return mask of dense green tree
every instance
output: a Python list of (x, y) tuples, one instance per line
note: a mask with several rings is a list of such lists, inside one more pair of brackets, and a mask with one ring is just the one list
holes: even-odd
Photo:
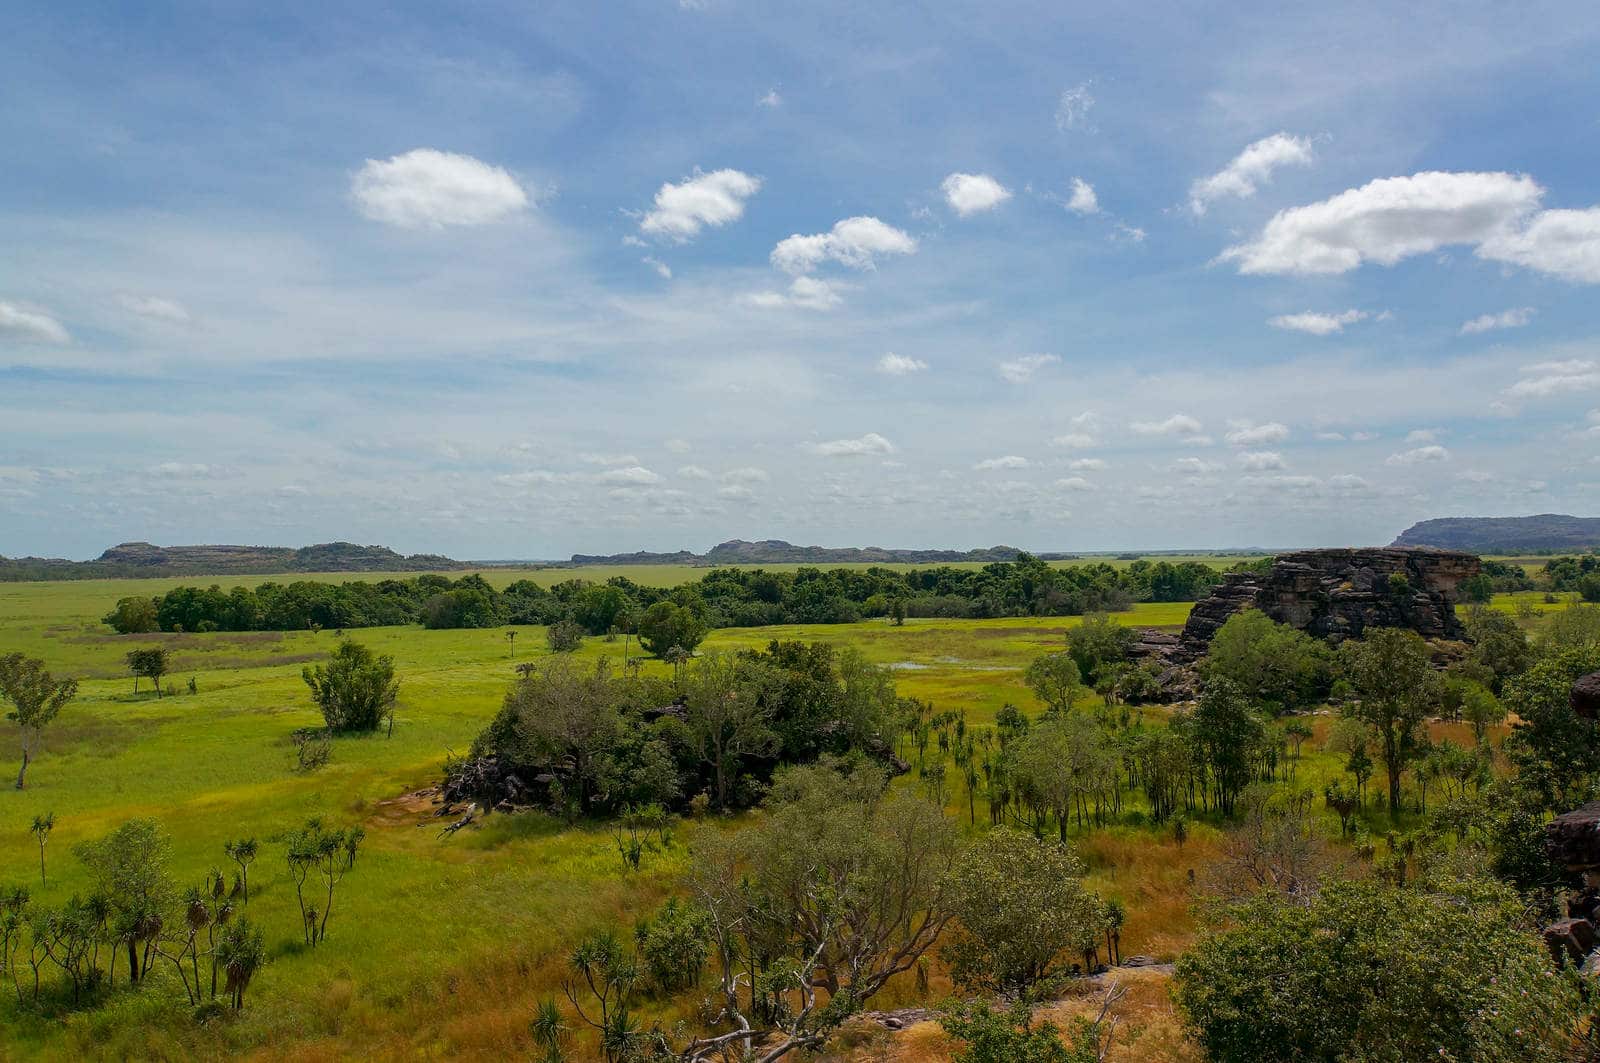
[(22, 762), (15, 786), (19, 790), (24, 788), (26, 772), (37, 750), (43, 731), (55, 718), (63, 707), (76, 696), (78, 682), (74, 679), (57, 680), (45, 669), (43, 660), (27, 657), (19, 652), (0, 656), (0, 698), (12, 705), (5, 718), (16, 723), (19, 729)]
[(376, 655), (364, 645), (353, 641), (344, 641), (334, 650), (326, 665), (307, 666), (302, 671), (302, 676), (329, 729), (336, 732), (376, 730), (386, 718), (391, 725), (399, 687), (392, 657)]
[(120, 634), (145, 634), (160, 630), (159, 621), (155, 601), (148, 597), (138, 596), (119, 599), (115, 609), (103, 618), (103, 622), (110, 626)]
[(1421, 727), (1438, 702), (1441, 681), (1432, 666), (1428, 645), (1415, 633), (1401, 629), (1381, 628), (1368, 631), (1364, 639), (1346, 642), (1340, 649), (1341, 672), (1354, 688), (1359, 698), (1342, 706), (1344, 714), (1367, 724), (1376, 736), (1379, 754), (1387, 775), (1389, 812), (1394, 814), (1399, 812), (1402, 773), (1417, 751)]
[(1063, 715), (1070, 712), (1076, 699), (1085, 693), (1079, 668), (1071, 654), (1063, 652), (1042, 655), (1034, 659), (1025, 671), (1024, 681), (1046, 707), (1048, 714)]
[(1259, 610), (1250, 609), (1233, 615), (1215, 632), (1202, 667), (1206, 677), (1227, 678), (1251, 699), (1279, 713), (1310, 704), (1327, 689), (1328, 663), (1324, 643), (1288, 625), (1277, 623)]
[(569, 620), (561, 620), (548, 626), (546, 630), (546, 639), (548, 647), (552, 653), (562, 654), (575, 652), (581, 647), (585, 629), (580, 624)]
[(1106, 613), (1088, 615), (1077, 625), (1067, 630), (1067, 649), (1083, 678), (1099, 681), (1106, 670), (1125, 661), (1136, 639), (1134, 632)]
[(1473, 660), (1490, 672), (1492, 689), (1498, 692), (1505, 680), (1526, 670), (1534, 656), (1525, 631), (1512, 616), (1500, 610), (1485, 608), (1475, 608), (1468, 611), (1465, 623), (1473, 644)]
[(1229, 679), (1218, 677), (1208, 682), (1196, 706), (1181, 723), (1193, 743), (1198, 760), (1207, 769), (1217, 808), (1226, 815), (1231, 815), (1239, 795), (1252, 780), (1256, 754), (1265, 738), (1265, 726), (1259, 712), (1242, 690)]
[(1593, 722), (1579, 717), (1572, 709), (1570, 691), (1574, 679), (1600, 668), (1600, 654), (1569, 650), (1544, 657), (1524, 674), (1507, 682), (1503, 704), (1518, 717), (1503, 748), (1517, 771), (1519, 785), (1539, 796), (1542, 807), (1563, 810), (1577, 804), (1591, 793), (1595, 780), (1600, 777), (1600, 734)]
[[(74, 851), (89, 870), (96, 894), (109, 904), (107, 932), (113, 943), (126, 951), (130, 982), (138, 982), (144, 975), (154, 954), (166, 913), (176, 900), (177, 891), (167, 872), (171, 844), (166, 833), (153, 819), (130, 820), (100, 839), (79, 844)], [(110, 976), (114, 979), (115, 961), (113, 957)]]
[(565, 760), (571, 765), (571, 777), (580, 811), (588, 813), (605, 762), (603, 758), (614, 747), (623, 726), (619, 698), (613, 682), (609, 660), (602, 658), (589, 670), (563, 655), (547, 658), (515, 684), (507, 696), (502, 713), (506, 733), (501, 747), (518, 763), (547, 763)]
[(675, 647), (691, 653), (703, 640), (707, 630), (704, 623), (691, 608), (664, 601), (651, 606), (642, 615), (639, 621), (638, 637), (645, 649), (658, 657)]
[(1034, 1023), (1033, 1018), (1034, 1006), (1020, 1000), (1004, 1011), (986, 1001), (948, 1003), (938, 1019), (946, 1032), (961, 1044), (952, 1057), (953, 1063), (1102, 1063), (1106, 1056), (1102, 1049), (1110, 1033), (1102, 1033), (1100, 1023), (1079, 1018), (1067, 1034), (1050, 1022)]
[(954, 866), (948, 888), (951, 908), (957, 920), (941, 952), (958, 987), (1031, 1000), (1097, 947), (1107, 921), (1107, 907), (1083, 885), (1084, 865), (1068, 846), (1002, 827), (990, 831), (964, 851)]
[(1309, 901), (1264, 892), (1241, 908), (1225, 928), (1209, 932), (1177, 962), (1175, 1000), (1210, 1059), (1223, 1063), (1323, 1060), (1521, 1060), (1562, 1058), (1579, 1019), (1574, 984), (1554, 974), (1539, 938), (1522, 925), (1522, 902), (1505, 887), (1483, 881), (1445, 882), (1430, 888), (1396, 888), (1370, 881), (1332, 882)]
[(728, 809), (730, 790), (746, 757), (775, 757), (779, 748), (779, 736), (772, 728), (772, 707), (769, 692), (779, 680), (761, 661), (716, 654), (703, 658), (688, 678), (685, 696), (685, 725), (697, 755), (712, 769), (718, 809)]

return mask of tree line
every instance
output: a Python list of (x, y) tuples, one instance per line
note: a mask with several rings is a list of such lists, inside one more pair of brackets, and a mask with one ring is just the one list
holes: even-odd
[(1198, 562), (1136, 561), (1120, 570), (1106, 563), (1055, 568), (1025, 553), (1016, 560), (971, 568), (937, 566), (898, 571), (884, 567), (823, 569), (806, 567), (790, 572), (735, 568), (711, 569), (701, 578), (670, 588), (646, 587), (620, 575), (599, 583), (574, 578), (547, 588), (525, 578), (499, 591), (477, 573), (456, 579), (438, 575), (333, 584), (308, 581), (262, 583), (255, 588), (179, 587), (159, 596), (123, 598), (103, 620), (120, 633), (345, 629), (418, 623), (430, 628), (486, 628), (509, 624), (575, 623), (590, 634), (636, 630), (651, 608), (665, 602), (686, 610), (705, 628), (807, 623), (846, 623), (868, 618), (1070, 615), (1122, 610), (1139, 601), (1196, 601), (1222, 578), (1217, 570)]

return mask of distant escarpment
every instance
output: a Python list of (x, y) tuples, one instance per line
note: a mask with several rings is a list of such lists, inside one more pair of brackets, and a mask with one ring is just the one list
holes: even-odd
[[(969, 550), (921, 550), (868, 547), (829, 548), (816, 546), (797, 546), (782, 540), (743, 541), (731, 540), (719, 544), (703, 555), (685, 551), (665, 553), (643, 552), (608, 555), (573, 554), (570, 565), (677, 564), (712, 566), (796, 563), (804, 564), (1006, 562), (1015, 561), (1022, 551), (1005, 545)], [(1044, 560), (1064, 559), (1074, 555), (1038, 554)]]
[(114, 546), (94, 560), (82, 562), (38, 557), (0, 558), (0, 581), (218, 575), (259, 575), (308, 572), (416, 572), (466, 569), (469, 564), (433, 554), (402, 555), (385, 547), (336, 542), (298, 548), (225, 545), (208, 545), (163, 547), (144, 542), (131, 542)]
[(1425, 520), (1403, 531), (1391, 545), (1398, 547), (1431, 547), (1487, 554), (1549, 553), (1587, 550), (1600, 547), (1600, 518), (1587, 518), (1556, 514), (1544, 514), (1522, 517), (1456, 517)]
[(1215, 632), (1232, 616), (1247, 609), (1258, 609), (1274, 620), (1331, 642), (1360, 637), (1368, 627), (1408, 628), (1427, 639), (1460, 640), (1466, 632), (1454, 609), (1457, 586), (1480, 571), (1480, 558), (1465, 552), (1390, 547), (1317, 549), (1279, 555), (1265, 571), (1229, 573), (1210, 596), (1196, 603), (1181, 634), (1172, 642), (1150, 647), (1172, 663), (1191, 663), (1204, 655)]

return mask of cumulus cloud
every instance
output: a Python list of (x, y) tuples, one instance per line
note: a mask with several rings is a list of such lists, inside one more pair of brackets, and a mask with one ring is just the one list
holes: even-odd
[(858, 216), (838, 221), (828, 233), (808, 235), (792, 235), (777, 244), (769, 257), (773, 265), (791, 274), (808, 273), (829, 260), (859, 270), (873, 269), (879, 256), (911, 254), (917, 250), (917, 242), (910, 235), (871, 216)]
[(1088, 120), (1096, 101), (1090, 92), (1090, 82), (1085, 82), (1063, 91), (1058, 99), (1055, 115), (1055, 120), (1058, 130), (1065, 132), (1080, 128), (1093, 132)]
[(685, 465), (677, 469), (677, 474), (680, 478), (698, 480), (708, 480), (712, 478), (712, 474), (705, 468), (695, 465)]
[(1096, 486), (1090, 481), (1082, 477), (1069, 477), (1056, 480), (1053, 484), (1058, 488), (1072, 491), (1085, 492), (1096, 490)]
[(1439, 429), (1416, 429), (1409, 432), (1403, 441), (1407, 444), (1413, 444), (1437, 442), (1440, 433)]
[(27, 310), (13, 303), (0, 301), (0, 339), (10, 338), (25, 341), (40, 341), (58, 344), (70, 343), (71, 338), (64, 326), (51, 315), (41, 312)]
[(1477, 253), (1484, 258), (1518, 265), (1577, 283), (1600, 284), (1600, 206), (1584, 210), (1547, 210), (1536, 215), (1524, 229), (1497, 232), (1480, 246)]
[(1256, 446), (1282, 442), (1290, 437), (1290, 429), (1285, 424), (1274, 422), (1260, 424), (1244, 421), (1229, 421), (1230, 429), (1224, 437), (1228, 443), (1237, 446)]
[(651, 256), (645, 256), (640, 259), (642, 263), (649, 266), (663, 279), (671, 279), (673, 275), (671, 268), (665, 263)]
[(989, 174), (971, 174), (956, 172), (948, 175), (940, 186), (947, 203), (959, 216), (964, 217), (993, 209), (1011, 197), (1013, 193)]
[(1195, 436), (1203, 432), (1203, 425), (1194, 417), (1180, 413), (1176, 413), (1161, 421), (1151, 421), (1131, 422), (1128, 428), (1136, 434), (1147, 436)]
[(727, 470), (722, 474), (721, 479), (723, 483), (741, 483), (745, 484), (766, 482), (771, 478), (766, 470), (758, 467), (746, 466)]
[(696, 170), (694, 175), (678, 183), (664, 183), (654, 197), (654, 206), (640, 221), (639, 230), (650, 235), (685, 243), (706, 227), (720, 227), (737, 220), (743, 215), (746, 201), (761, 189), (762, 179), (733, 169), (724, 169), (706, 173)]
[(853, 439), (841, 439), (812, 444), (809, 449), (817, 455), (830, 457), (851, 457), (885, 455), (893, 453), (896, 449), (887, 439), (876, 433), (870, 432), (860, 437)]
[(1514, 398), (1539, 398), (1600, 388), (1600, 361), (1571, 359), (1563, 361), (1539, 363), (1523, 367), (1522, 371), (1527, 375), (1507, 389), (1507, 394)]
[(746, 501), (754, 498), (754, 494), (749, 487), (739, 484), (728, 484), (717, 489), (717, 495), (722, 498), (738, 501)]
[(926, 362), (915, 357), (899, 355), (892, 352), (883, 355), (876, 364), (877, 371), (892, 376), (902, 376), (917, 372), (925, 371), (929, 368)]
[(1544, 191), (1532, 177), (1501, 172), (1433, 172), (1377, 180), (1319, 202), (1279, 212), (1253, 241), (1225, 249), (1218, 261), (1234, 262), (1244, 274), (1336, 274), (1351, 271), (1366, 262), (1388, 265), (1451, 245), (1473, 245), (1479, 258), (1515, 264), (1577, 282), (1600, 283), (1600, 209), (1538, 211)]
[(983, 460), (974, 465), (974, 470), (985, 471), (1011, 469), (1017, 469), (1029, 467), (1029, 462), (1026, 458), (1016, 455), (1007, 455)]
[(158, 297), (123, 294), (118, 297), (118, 303), (129, 312), (148, 319), (174, 324), (187, 324), (191, 319), (190, 314), (185, 307), (175, 301)]
[(1093, 435), (1085, 432), (1071, 432), (1054, 437), (1050, 442), (1054, 446), (1075, 449), (1083, 449), (1095, 446), (1097, 441)]
[(1070, 461), (1067, 467), (1073, 471), (1097, 471), (1104, 470), (1107, 466), (1107, 461), (1097, 458), (1083, 458)]
[(783, 98), (776, 88), (772, 88), (757, 100), (757, 105), (766, 108), (776, 108), (781, 106), (783, 102)]
[(763, 309), (796, 308), (820, 311), (832, 309), (842, 302), (837, 286), (827, 281), (807, 276), (799, 276), (792, 280), (787, 292), (772, 290), (754, 293), (745, 298), (749, 304)]
[(1224, 198), (1252, 198), (1261, 185), (1269, 182), (1275, 169), (1289, 165), (1308, 165), (1313, 161), (1312, 144), (1309, 138), (1291, 136), (1281, 132), (1251, 143), (1225, 167), (1216, 173), (1195, 181), (1190, 188), (1190, 207), (1195, 215), (1204, 215), (1211, 202)]
[(1000, 362), (996, 368), (1001, 378), (1011, 383), (1024, 383), (1031, 379), (1037, 371), (1046, 366), (1059, 363), (1060, 357), (1052, 354), (1032, 354)]
[(598, 482), (637, 485), (647, 485), (659, 483), (663, 479), (660, 475), (644, 467), (634, 465), (626, 467), (609, 469), (596, 475)]
[(691, 444), (686, 440), (677, 437), (667, 439), (663, 445), (666, 450), (672, 453), (679, 454), (689, 452), (692, 448)]
[(1494, 330), (1523, 327), (1529, 324), (1536, 311), (1531, 306), (1511, 309), (1498, 313), (1481, 315), (1466, 322), (1460, 327), (1460, 334), (1465, 335), (1477, 334)]
[(1095, 190), (1090, 184), (1079, 177), (1073, 177), (1071, 184), (1071, 193), (1065, 204), (1066, 209), (1081, 215), (1089, 215), (1097, 213), (1100, 208)]
[(1352, 309), (1337, 314), (1310, 312), (1276, 316), (1268, 320), (1269, 325), (1282, 329), (1298, 331), (1321, 336), (1342, 332), (1346, 325), (1364, 320), (1370, 316), (1366, 311)]
[(1217, 463), (1194, 457), (1184, 457), (1176, 460), (1170, 467), (1171, 471), (1186, 476), (1202, 476), (1220, 471), (1223, 467)]
[(1386, 460), (1386, 464), (1392, 466), (1403, 466), (1445, 462), (1450, 460), (1451, 454), (1445, 447), (1437, 445), (1430, 445), (1392, 454)]
[(606, 466), (631, 466), (639, 464), (639, 460), (635, 455), (623, 453), (616, 454), (591, 452), (579, 455), (579, 460), (587, 464)]
[(1241, 466), (1247, 470), (1254, 471), (1279, 470), (1286, 468), (1286, 464), (1280, 453), (1269, 451), (1246, 451), (1238, 454), (1237, 459)]
[(361, 213), (371, 220), (410, 229), (481, 225), (500, 221), (524, 211), (531, 201), (527, 192), (509, 172), (473, 157), (421, 147), (385, 160), (368, 159), (351, 180), (351, 193)]

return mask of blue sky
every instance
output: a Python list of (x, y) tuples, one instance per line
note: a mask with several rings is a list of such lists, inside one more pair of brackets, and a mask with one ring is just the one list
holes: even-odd
[(0, 553), (86, 557), (119, 540), (301, 544), (338, 538), (483, 558), (706, 546), (728, 537), (897, 546), (1013, 545), (1058, 550), (1380, 542), (1431, 515), (1595, 512), (1600, 462), (1600, 11), (1592, 4), (1149, 4), (1112, 12), (1054, 4), (771, 4), (737, 0), (643, 0), (619, 4), (17, 5), (0, 46)]

